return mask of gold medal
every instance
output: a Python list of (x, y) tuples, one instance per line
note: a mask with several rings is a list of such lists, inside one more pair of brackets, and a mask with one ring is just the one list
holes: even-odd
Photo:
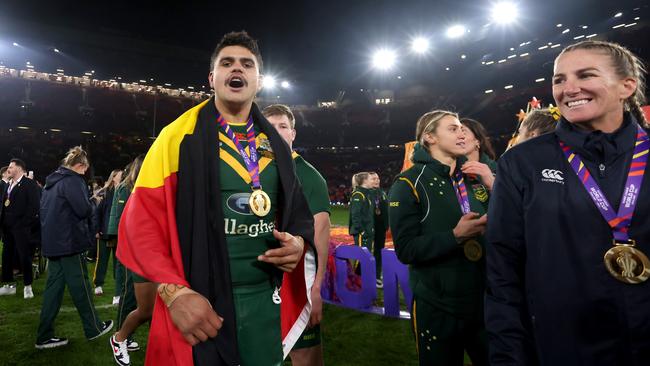
[(475, 240), (470, 240), (465, 243), (463, 247), (464, 253), (467, 259), (474, 262), (478, 261), (482, 258), (483, 250), (479, 242)]
[(650, 276), (650, 261), (646, 255), (635, 247), (635, 242), (630, 239), (630, 244), (614, 242), (615, 246), (611, 248), (605, 253), (604, 260), (607, 269), (614, 278), (622, 282), (630, 284), (638, 284), (646, 281)]
[(381, 216), (381, 210), (378, 208), (376, 208), (375, 211), (375, 215), (379, 216), (380, 214)]
[(259, 217), (264, 217), (270, 212), (271, 208), (271, 200), (269, 196), (261, 189), (254, 189), (249, 198), (249, 206), (252, 213)]
[(10, 205), (10, 199), (6, 199), (4, 203), (5, 207), (9, 207)]

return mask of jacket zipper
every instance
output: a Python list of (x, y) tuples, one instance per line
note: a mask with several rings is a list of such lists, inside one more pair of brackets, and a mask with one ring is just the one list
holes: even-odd
[(599, 177), (601, 178), (605, 178), (605, 171), (606, 167), (602, 162), (599, 166)]

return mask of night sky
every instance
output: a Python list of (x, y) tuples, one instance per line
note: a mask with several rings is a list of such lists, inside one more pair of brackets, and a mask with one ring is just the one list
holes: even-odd
[[(0, 60), (7, 66), (23, 66), (28, 59), (40, 69), (50, 72), (62, 66), (69, 75), (80, 75), (89, 70), (96, 70), (98, 78), (107, 79), (120, 76), (129, 81), (154, 78), (154, 84), (171, 83), (178, 87), (207, 85), (209, 55), (221, 36), (228, 31), (245, 29), (260, 42), (266, 72), (291, 81), (296, 100), (306, 102), (333, 97), (338, 90), (384, 85), (399, 73), (404, 83), (427, 80), (435, 84), (437, 75), (448, 66), (455, 67), (460, 61), (457, 55), (468, 54), (465, 64), (475, 63), (527, 40), (540, 40), (557, 35), (556, 23), (597, 26), (618, 11), (642, 7), (636, 13), (648, 18), (648, 0), (601, 1), (573, 0), (520, 1), (521, 18), (517, 24), (506, 28), (493, 27), (487, 31), (481, 29), (488, 21), (491, 1), (473, 0), (413, 1), (268, 1), (264, 2), (184, 1), (51, 1), (1, 0), (0, 5)], [(369, 56), (379, 46), (401, 47), (397, 68), (383, 75), (370, 69)], [(424, 35), (431, 39), (433, 50), (426, 58), (416, 57), (406, 52), (410, 39), (416, 35)], [(446, 27), (456, 22), (465, 24), (472, 31), (463, 40), (449, 40), (444, 37)], [(23, 48), (12, 47), (11, 42), (18, 42)], [(61, 54), (52, 53), (53, 48), (61, 49)]]

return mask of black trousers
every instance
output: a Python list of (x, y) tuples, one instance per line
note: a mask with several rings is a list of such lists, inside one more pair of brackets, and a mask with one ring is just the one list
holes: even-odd
[(23, 279), (24, 285), (31, 285), (33, 281), (33, 276), (32, 263), (34, 252), (32, 240), (31, 227), (15, 226), (9, 226), (5, 225), (3, 228), (3, 241), (4, 247), (2, 255), (2, 282), (6, 283), (14, 281), (13, 272), (14, 255), (18, 258), (18, 262), (23, 273)]

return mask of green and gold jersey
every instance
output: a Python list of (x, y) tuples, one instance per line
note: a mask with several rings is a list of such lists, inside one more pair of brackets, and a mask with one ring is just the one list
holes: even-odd
[[(258, 256), (271, 248), (277, 247), (277, 241), (273, 236), (272, 232), (275, 227), (275, 220), (279, 181), (277, 166), (269, 147), (268, 139), (265, 134), (260, 132), (259, 126), (255, 123), (257, 149), (258, 153), (261, 186), (271, 199), (271, 211), (264, 217), (258, 217), (251, 212), (248, 202), (252, 191), (251, 184), (251, 179), (244, 162), (235, 145), (223, 131), (219, 128), (220, 152), (220, 181), (224, 219), (224, 229), (229, 253), (232, 286), (253, 285), (269, 280), (273, 266), (257, 260)], [(245, 123), (239, 124), (230, 123), (230, 127), (242, 146), (248, 152)]]
[(321, 212), (325, 212), (330, 213), (330, 208), (329, 195), (326, 181), (320, 173), (315, 168), (296, 152), (293, 152), (292, 156), (296, 166), (296, 174), (302, 186), (303, 192), (307, 200), (309, 208), (312, 214), (315, 215)]

